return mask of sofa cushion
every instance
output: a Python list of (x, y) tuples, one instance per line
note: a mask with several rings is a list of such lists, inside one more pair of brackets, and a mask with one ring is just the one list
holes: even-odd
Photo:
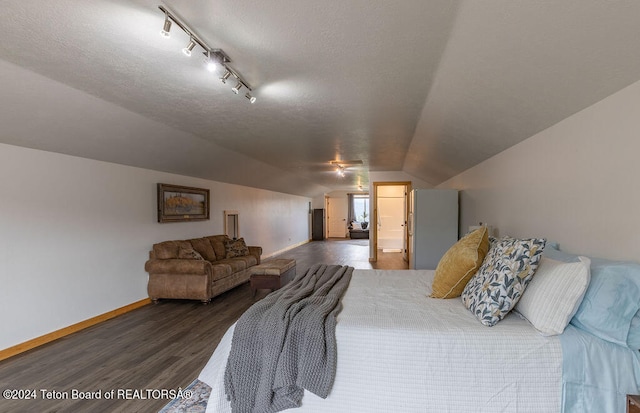
[(170, 259), (165, 259), (161, 260), (157, 259), (147, 260), (145, 264), (145, 270), (150, 273), (159, 274), (206, 274), (208, 269), (211, 265), (208, 261), (202, 260)]
[(231, 267), (231, 271), (235, 273), (246, 269), (247, 265), (245, 261), (244, 261), (241, 256), (236, 258), (229, 258), (217, 261), (216, 264), (220, 263), (221, 264), (225, 264), (230, 266)]
[(214, 250), (210, 242), (207, 238), (200, 238), (196, 239), (191, 239), (190, 242), (194, 250), (198, 252), (205, 260), (210, 261), (216, 261), (216, 255)]
[(231, 258), (240, 257), (244, 256), (249, 255), (249, 250), (243, 238), (238, 239), (234, 240), (229, 239), (224, 241), (225, 248), (226, 252), (226, 258)]
[(203, 256), (202, 255), (192, 248), (179, 248), (178, 259), (183, 259), (204, 260)]
[(235, 260), (241, 260), (245, 262), (247, 268), (254, 266), (258, 264), (258, 260), (256, 256), (254, 255), (247, 255), (245, 256), (232, 258)]
[(212, 281), (216, 281), (225, 278), (229, 276), (234, 272), (229, 264), (217, 262), (212, 264)]
[(154, 244), (153, 247), (155, 258), (160, 259), (174, 259), (178, 258), (179, 251), (181, 247), (189, 249), (192, 248), (191, 244), (187, 241), (166, 241), (156, 244)]
[(230, 239), (227, 235), (216, 235), (214, 236), (210, 236), (206, 237), (210, 242), (216, 256), (216, 259), (224, 259), (226, 256), (226, 250), (224, 245), (224, 241)]

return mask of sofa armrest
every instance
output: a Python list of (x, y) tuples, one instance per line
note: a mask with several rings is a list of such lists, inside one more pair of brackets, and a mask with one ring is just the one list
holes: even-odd
[(249, 251), (249, 255), (252, 255), (256, 257), (257, 259), (257, 264), (258, 266), (261, 262), (262, 247), (258, 246), (248, 246)]
[(211, 274), (211, 263), (205, 260), (185, 259), (150, 259), (145, 264), (145, 270), (150, 273), (163, 274)]

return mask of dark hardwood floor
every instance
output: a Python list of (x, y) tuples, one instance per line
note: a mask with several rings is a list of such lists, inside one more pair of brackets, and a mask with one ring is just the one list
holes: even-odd
[[(165, 300), (155, 305), (148, 305), (30, 351), (0, 362), (0, 390), (12, 389), (32, 392), (36, 399), (24, 400), (10, 400), (0, 396), (0, 412), (158, 412), (171, 398), (141, 398), (159, 394), (154, 390), (185, 388), (198, 376), (225, 332), (253, 302), (265, 296), (269, 291), (259, 291), (254, 299), (247, 283), (217, 297), (208, 306), (193, 301)], [(314, 241), (286, 252), (278, 257), (296, 258), (298, 275), (317, 263), (349, 265), (359, 269), (403, 269), (407, 267), (399, 252), (379, 254), (378, 263), (369, 263), (369, 240), (332, 240)], [(74, 391), (99, 393), (100, 398), (71, 400)], [(108, 400), (105, 395), (113, 390), (115, 397)], [(67, 395), (69, 399), (55, 399)]]

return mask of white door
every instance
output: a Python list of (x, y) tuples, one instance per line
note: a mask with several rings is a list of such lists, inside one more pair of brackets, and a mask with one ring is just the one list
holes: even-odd
[(348, 201), (346, 197), (335, 198), (331, 197), (327, 200), (328, 206), (327, 216), (328, 226), (328, 237), (335, 238), (346, 238), (347, 234)]

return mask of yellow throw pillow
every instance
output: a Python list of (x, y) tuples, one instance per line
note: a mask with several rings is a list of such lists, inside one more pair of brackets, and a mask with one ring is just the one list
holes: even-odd
[(436, 269), (430, 297), (437, 298), (453, 298), (461, 296), (466, 285), (482, 264), (483, 260), (489, 249), (488, 231), (487, 227), (483, 226), (466, 235), (450, 248), (440, 260)]

